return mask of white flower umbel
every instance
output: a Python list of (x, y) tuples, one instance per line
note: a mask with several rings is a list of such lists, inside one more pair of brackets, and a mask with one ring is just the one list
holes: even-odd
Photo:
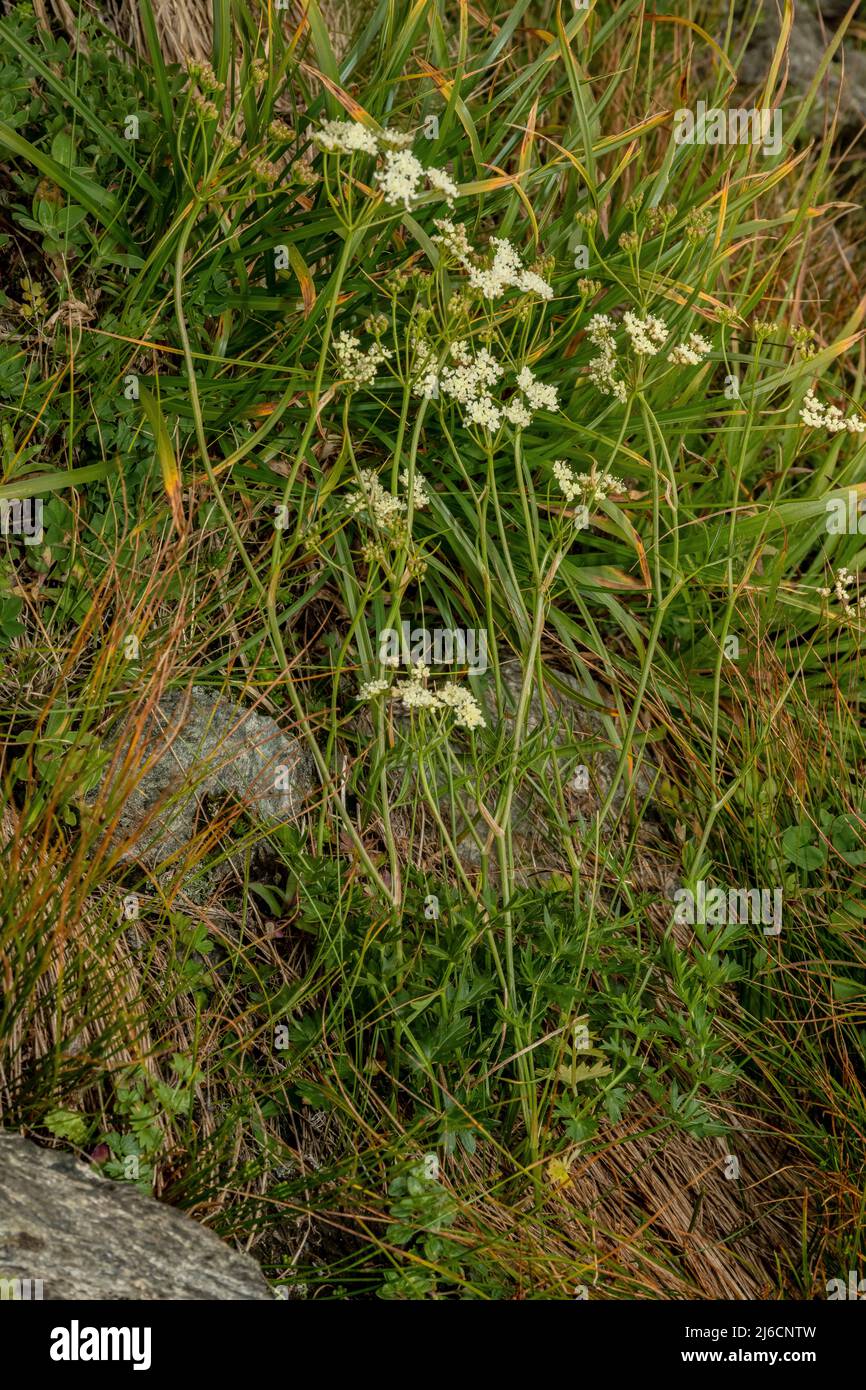
[(698, 332), (692, 332), (686, 340), (676, 345), (668, 354), (667, 359), (669, 363), (677, 365), (698, 365), (712, 350), (712, 344)]
[(363, 469), (360, 473), (358, 490), (347, 495), (345, 504), (351, 516), (363, 516), (383, 530), (391, 530), (407, 508), (405, 501), (395, 496), (384, 488), (372, 469)]
[(492, 262), (486, 267), (471, 263), (467, 266), (469, 281), (472, 286), (480, 290), (485, 297), (492, 299), (500, 298), (509, 287), (537, 294), (546, 299), (553, 298), (553, 288), (538, 275), (526, 271), (522, 265), (518, 252), (506, 238), (491, 238), (491, 245), (495, 248)]
[(517, 377), (517, 385), (526, 397), (529, 407), (534, 410), (543, 409), (554, 411), (559, 410), (557, 388), (540, 383), (528, 366), (524, 366)]
[(509, 401), (504, 410), (505, 419), (516, 428), (525, 428), (530, 425), (532, 418), (531, 412), (523, 401), (516, 397)]
[(442, 703), (438, 698), (425, 684), (430, 669), (420, 660), (413, 666), (409, 680), (399, 681), (393, 690), (394, 697), (399, 699), (406, 709), (442, 709)]
[(866, 609), (866, 595), (859, 598), (850, 592), (855, 583), (855, 577), (848, 569), (843, 567), (836, 572), (833, 590), (829, 588), (822, 588), (818, 591), (824, 598), (829, 598), (832, 592), (839, 602), (846, 617), (850, 620), (863, 621), (862, 615)]
[(384, 165), (376, 174), (376, 180), (387, 203), (409, 210), (422, 193), (425, 180), (431, 190), (438, 193), (450, 203), (459, 193), (457, 186), (445, 171), (433, 168), (425, 168), (417, 158), (407, 149), (385, 150), (383, 157)]
[[(414, 476), (412, 488), (412, 504), (414, 510), (422, 510), (429, 505), (430, 500), (425, 479), (417, 471)], [(409, 486), (409, 472), (407, 468), (400, 473), (400, 480), (408, 492)]]
[(612, 319), (605, 315), (596, 314), (591, 319), (587, 328), (587, 336), (600, 350), (599, 355), (590, 362), (588, 372), (589, 379), (603, 394), (610, 395), (621, 402), (626, 403), (627, 391), (625, 381), (617, 375), (618, 364), (615, 337), (615, 326)]
[(353, 390), (372, 384), (376, 380), (378, 367), (392, 355), (390, 350), (378, 343), (373, 343), (366, 351), (362, 351), (357, 337), (344, 330), (339, 334), (334, 346), (339, 376)]
[(424, 176), (424, 169), (419, 160), (407, 150), (388, 150), (384, 156), (384, 168), (377, 171), (376, 180), (380, 187), (386, 202), (395, 205), (402, 204), (408, 210), (418, 195)]
[(387, 679), (375, 679), (366, 682), (361, 685), (356, 698), (362, 701), (367, 701), (375, 698), (391, 690), (390, 683)]
[(468, 240), (466, 230), (463, 224), (454, 224), (449, 218), (434, 219), (434, 224), (438, 230), (432, 239), (435, 243), (442, 245), (447, 252), (461, 263), (466, 264), (472, 260), (473, 252)]
[(587, 327), (587, 336), (597, 347), (615, 350), (615, 323), (609, 316), (601, 314), (594, 314)]
[(489, 299), (499, 299), (510, 287), (546, 300), (553, 298), (553, 288), (538, 273), (524, 268), (517, 250), (506, 238), (490, 238), (494, 254), (487, 264), (477, 256), (470, 245), (465, 227), (446, 219), (438, 219), (435, 224), (438, 230), (433, 239), (461, 264), (467, 272), (470, 285)]
[(802, 422), (809, 427), (826, 429), (829, 433), (838, 433), (843, 431), (860, 434), (866, 431), (866, 420), (854, 413), (847, 416), (836, 406), (827, 406), (820, 402), (815, 394), (814, 390), (810, 389), (805, 396), (799, 415)]
[(553, 465), (553, 472), (560, 489), (568, 502), (572, 502), (577, 500), (585, 505), (601, 502), (611, 493), (620, 493), (625, 489), (622, 480), (608, 473), (597, 473), (594, 468), (589, 474), (576, 475), (564, 460), (556, 460)]
[(385, 148), (390, 148), (401, 149), (412, 145), (415, 138), (414, 133), (385, 128), (379, 137), (381, 145)]
[(503, 375), (503, 368), (485, 347), (473, 354), (465, 340), (460, 340), (451, 345), (450, 354), (456, 365), (444, 368), (441, 374), (440, 385), (443, 394), (455, 400), (463, 409), (464, 422), (478, 425), (491, 431), (498, 429), (502, 419), (502, 412), (491, 396), (490, 389)]
[(410, 329), (409, 338), (413, 354), (411, 370), (412, 391), (414, 395), (428, 399), (435, 397), (439, 389), (438, 366), (436, 354), (431, 344), (422, 334)]
[(497, 431), (505, 420), (516, 428), (525, 428), (531, 423), (533, 410), (543, 409), (554, 411), (559, 409), (557, 388), (540, 382), (528, 366), (524, 366), (517, 375), (516, 385), (521, 395), (514, 395), (506, 402), (496, 401), (490, 391), (504, 376), (504, 369), (486, 347), (473, 353), (465, 339), (451, 344), (450, 355), (455, 365), (443, 368), (439, 383), (443, 395), (455, 400), (461, 406), (464, 424), (479, 426), (491, 432)]
[(470, 729), (487, 727), (479, 702), (471, 691), (454, 683), (448, 683), (437, 692), (440, 703), (454, 709), (454, 721), (456, 725)]
[(451, 206), (453, 202), (459, 194), (459, 188), (445, 171), (434, 167), (426, 168), (426, 178), (431, 189), (440, 193)]
[(393, 687), (387, 680), (373, 680), (362, 685), (358, 699), (368, 699), (386, 693), (408, 710), (449, 710), (453, 713), (455, 725), (469, 730), (487, 727), (479, 702), (469, 689), (450, 681), (437, 690), (428, 688), (427, 683), (429, 668), (420, 660), (411, 669), (408, 679), (398, 681)]
[(639, 355), (651, 356), (656, 355), (667, 339), (667, 329), (662, 320), (651, 314), (642, 319), (628, 310), (623, 317), (623, 326), (630, 339), (633, 350)]
[(359, 122), (335, 120), (326, 120), (319, 131), (314, 133), (313, 138), (322, 150), (328, 153), (345, 154), (363, 153), (373, 155), (379, 154), (379, 147), (375, 134)]

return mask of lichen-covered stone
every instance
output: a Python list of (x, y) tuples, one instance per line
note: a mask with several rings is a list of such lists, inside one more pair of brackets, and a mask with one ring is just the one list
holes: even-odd
[[(822, 135), (825, 125), (835, 122), (837, 134), (842, 137), (861, 131), (866, 119), (866, 54), (850, 40), (850, 32), (830, 63), (805, 126), (805, 134), (809, 137)], [(785, 99), (791, 120), (797, 103), (805, 97), (841, 18), (848, 6), (833, 0), (822, 0), (820, 6), (812, 0), (797, 5), (785, 55), (786, 88)], [(772, 64), (781, 29), (781, 10), (768, 4), (751, 36), (738, 68), (739, 86), (736, 101), (744, 103), (748, 92), (762, 85)], [(823, 31), (817, 12), (819, 7), (824, 21)]]
[(193, 686), (191, 690), (170, 692), (159, 702), (136, 750), (136, 765), (130, 777), (116, 771), (110, 786), (101, 788), (100, 799), (108, 802), (114, 841), (123, 845), (122, 858), (134, 858), (153, 866), (184, 854), (210, 801), (230, 797), (243, 804), (254, 818), (266, 826), (298, 819), (312, 782), (311, 762), (300, 741), (285, 734), (270, 716), (251, 711), (203, 687)]
[[(272, 1294), (254, 1259), (231, 1248), (213, 1233), (183, 1213), (141, 1193), (134, 1185), (103, 1178), (68, 1153), (43, 1149), (19, 1135), (4, 1132), (0, 1136), (0, 1281), (31, 1280), (29, 1289), (18, 1285), (18, 1296), (41, 1296), (46, 1300), (269, 1300)], [(2, 1285), (5, 1297), (15, 1297), (15, 1283)]]

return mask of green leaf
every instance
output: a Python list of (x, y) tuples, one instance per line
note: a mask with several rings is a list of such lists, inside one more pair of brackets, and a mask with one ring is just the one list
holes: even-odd
[(48, 1112), (43, 1121), (44, 1125), (55, 1137), (65, 1139), (78, 1146), (82, 1146), (86, 1140), (89, 1128), (88, 1122), (82, 1115), (75, 1111), (59, 1108)]

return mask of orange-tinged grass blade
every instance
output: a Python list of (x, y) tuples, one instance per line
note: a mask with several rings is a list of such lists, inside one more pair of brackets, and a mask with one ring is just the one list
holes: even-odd
[(298, 280), (304, 307), (304, 319), (308, 318), (316, 302), (316, 292), (314, 282), (308, 266), (295, 245), (290, 243), (288, 247), (288, 256), (290, 264)]
[(382, 129), (376, 121), (357, 100), (346, 92), (335, 82), (312, 64), (302, 61), (299, 66), (302, 71), (318, 80), (337, 100), (349, 115), (375, 133), (381, 135)]
[(165, 491), (169, 501), (175, 526), (182, 535), (185, 529), (185, 523), (181, 503), (181, 480), (179, 468), (172, 443), (161, 411), (157, 403), (143, 385), (139, 389), (139, 400), (146, 419), (153, 433)]

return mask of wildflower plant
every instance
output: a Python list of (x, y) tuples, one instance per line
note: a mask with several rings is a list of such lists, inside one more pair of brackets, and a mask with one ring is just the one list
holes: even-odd
[[(651, 20), (635, 5), (541, 6), (503, 17), (437, 0), (378, 4), (337, 44), (316, 0), (295, 20), (280, 7), (215, 6), (210, 57), (183, 64), (142, 0), (139, 54), (113, 41), (87, 9), (74, 35), (15, 6), (0, 22), (9, 80), (0, 85), (4, 204), (0, 352), (0, 501), (46, 500), (39, 545), (4, 530), (0, 560), (0, 680), (8, 722), (0, 895), (0, 1075), (8, 1124), (84, 1151), (122, 1181), (124, 1157), (143, 1159), (138, 1182), (218, 1218), (244, 1242), (282, 1237), (286, 1209), (309, 1215), (311, 1240), (270, 1274), (318, 1283), (324, 1296), (571, 1297), (575, 1269), (603, 1271), (606, 1296), (813, 1297), (823, 1259), (854, 1260), (863, 1243), (861, 1115), (853, 1083), (862, 1046), (863, 948), (862, 531), (866, 462), (859, 359), (863, 296), (842, 303), (826, 271), (842, 233), (856, 250), (857, 172), (839, 195), (829, 139), (809, 143), (821, 85), (785, 96), (785, 145), (771, 161), (750, 145), (676, 144), (670, 114), (692, 89), (719, 103), (738, 60), (739, 7), (726, 36), (705, 4)], [(298, 819), (264, 828), (245, 804), (197, 807), (196, 836), (161, 874), (119, 856), (110, 815), (91, 810), (103, 768), (163, 696), (194, 684), (266, 710), (301, 750), (310, 781)], [(784, 930), (766, 939), (738, 921), (672, 924), (670, 884), (784, 887)], [(754, 1142), (746, 1168), (773, 1215), (732, 1226), (694, 1141)], [(381, 635), (406, 623), (482, 633), (489, 666), (382, 655)], [(605, 1181), (628, 1192), (627, 1260), (614, 1215), (592, 1225), (581, 1206), (604, 1156)], [(684, 1185), (659, 1209), (657, 1180), (665, 1148)], [(841, 530), (827, 529), (827, 500), (854, 498)], [(692, 1242), (697, 1184), (714, 1213)], [(331, 1257), (334, 1210), (352, 1247)], [(211, 897), (195, 899), (206, 871), (223, 875)], [(593, 1230), (616, 1236), (600, 1263)], [(766, 78), (780, 87), (782, 45)], [(833, 1218), (803, 1234), (815, 1209)]]

